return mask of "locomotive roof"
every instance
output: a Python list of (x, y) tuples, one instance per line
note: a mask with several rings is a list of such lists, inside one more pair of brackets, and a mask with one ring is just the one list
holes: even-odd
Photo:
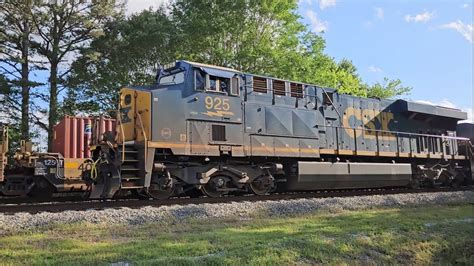
[[(287, 80), (270, 76), (254, 74), (250, 73), (245, 73), (241, 71), (235, 69), (224, 67), (214, 65), (199, 63), (185, 60), (181, 60), (177, 62), (184, 62), (191, 65), (195, 67), (206, 68), (210, 68), (225, 71), (232, 72), (238, 74), (244, 74), (259, 77), (268, 78), (268, 79), (285, 81), (287, 82), (300, 84), (322, 88), (323, 87), (313, 84), (311, 84), (303, 82)], [(336, 91), (335, 89), (331, 88), (324, 88), (326, 91), (331, 92)]]
[(184, 62), (196, 67), (211, 68), (217, 69), (220, 70), (232, 72), (240, 74), (242, 74), (242, 72), (231, 68), (224, 67), (213, 65), (206, 64), (189, 61), (183, 60), (181, 61)]
[[(411, 101), (408, 101), (400, 99), (390, 100), (392, 99), (378, 99), (381, 101), (387, 101), (398, 104), (397, 105), (398, 110), (404, 112), (440, 116), (450, 118), (458, 120), (463, 120), (467, 119), (467, 114), (459, 109), (433, 105)], [(183, 60), (179, 60), (175, 64), (185, 63), (195, 67), (202, 68), (206, 71), (209, 72), (221, 73), (225, 75), (233, 74), (229, 76), (229, 77), (235, 74), (244, 74), (259, 77), (299, 84), (321, 88), (328, 92), (336, 92), (337, 90), (330, 88), (323, 87), (313, 84), (282, 79), (263, 75), (257, 75), (249, 73), (245, 73), (241, 71), (235, 69), (213, 65), (200, 63), (189, 61)], [(356, 96), (350, 95), (343, 95), (346, 97), (357, 98), (361, 98)]]

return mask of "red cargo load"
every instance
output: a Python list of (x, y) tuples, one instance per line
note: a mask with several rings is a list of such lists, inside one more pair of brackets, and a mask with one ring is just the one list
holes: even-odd
[(101, 121), (100, 125), (97, 125), (101, 135), (108, 131), (115, 132), (115, 119), (94, 117), (81, 117), (65, 116), (54, 128), (53, 152), (62, 154), (66, 158), (89, 158), (90, 154), (89, 143), (90, 145), (94, 123), (98, 123)]

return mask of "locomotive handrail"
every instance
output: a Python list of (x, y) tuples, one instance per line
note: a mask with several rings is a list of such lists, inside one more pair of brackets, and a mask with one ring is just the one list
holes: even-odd
[(470, 140), (467, 138), (454, 136), (440, 135), (423, 134), (417, 133), (398, 131), (391, 131), (376, 129), (369, 129), (361, 127), (359, 128), (350, 127), (336, 126), (320, 125), (316, 125), (319, 127), (329, 127), (336, 128), (351, 129), (369, 131), (384, 133), (401, 134), (411, 135), (416, 136), (431, 137), (449, 139), (457, 140), (461, 140), (465, 141)]
[(334, 104), (331, 98), (328, 94), (324, 88), (321, 88), (324, 93), (329, 101), (330, 101), (331, 105), (335, 108), (334, 109), (338, 115), (340, 117), (338, 118), (342, 120), (342, 118), (341, 114), (340, 114), (338, 109)]
[(121, 142), (122, 148), (122, 164), (125, 160), (125, 136), (123, 128), (123, 126), (121, 118), (121, 113), (120, 108), (119, 106), (119, 111), (117, 117), (118, 122), (117, 120), (119, 126), (122, 139), (122, 144)]
[[(354, 136), (354, 150), (357, 152), (358, 148), (356, 135), (358, 130), (363, 131), (367, 131), (375, 133), (375, 137), (377, 153), (381, 152), (380, 151), (380, 136), (383, 142), (383, 134), (392, 134), (395, 138), (396, 143), (397, 141), (397, 153), (400, 153), (400, 136), (407, 136), (410, 141), (408, 141), (410, 153), (420, 153), (438, 153), (447, 154), (447, 152), (442, 145), (438, 146), (435, 145), (441, 144), (447, 140), (456, 141), (468, 141), (469, 139), (461, 137), (450, 136), (442, 135), (436, 135), (415, 133), (407, 132), (395, 131), (391, 131), (375, 129), (370, 129), (361, 127), (357, 128), (353, 127), (336, 126), (326, 125), (316, 125), (316, 127), (321, 127), (336, 128), (336, 150), (340, 150), (339, 143), (339, 129), (348, 129), (352, 131)], [(272, 134), (265, 133), (263, 134), (251, 133), (248, 135), (256, 135), (278, 137), (298, 138), (317, 139), (317, 136), (313, 137), (305, 136), (286, 135)], [(425, 148), (420, 148), (419, 152), (417, 147), (416, 149), (417, 151), (412, 150), (414, 149), (412, 141), (415, 137), (423, 137), (427, 139), (423, 144)], [(460, 149), (456, 149), (452, 151), (451, 150), (450, 155), (459, 155)], [(430, 142), (429, 139), (439, 139), (443, 142)], [(454, 142), (450, 143), (455, 146)]]
[(146, 134), (142, 120), (141, 115), (137, 110), (136, 114), (140, 123), (140, 125), (144, 139), (145, 144), (144, 151), (144, 160), (146, 166), (147, 161), (148, 143), (147, 137)]
[[(380, 148), (379, 133), (386, 134), (392, 134), (396, 138), (397, 146), (397, 153), (400, 153), (400, 149), (399, 140), (400, 135), (404, 135), (409, 136), (410, 140), (414, 137), (422, 137), (427, 139), (427, 142), (423, 144), (428, 150), (423, 149), (423, 152), (431, 153), (436, 153), (433, 146), (429, 147), (435, 143), (428, 142), (430, 138), (431, 139), (440, 139), (444, 142), (445, 140), (458, 141), (469, 141), (469, 139), (467, 138), (450, 136), (440, 135), (423, 134), (406, 132), (392, 131), (373, 129), (348, 127), (338, 126), (322, 125), (320, 126), (335, 128), (336, 130), (337, 148), (339, 151), (339, 144), (338, 129), (349, 129), (353, 130), (354, 138), (355, 152), (357, 149), (356, 130), (375, 132), (377, 152), (380, 152)], [(409, 141), (410, 153), (413, 153), (412, 141)], [(456, 149), (451, 155), (459, 155), (460, 150)], [(446, 152), (443, 147), (437, 146), (440, 147), (440, 153), (445, 154)], [(456, 146), (453, 141), (453, 146)], [(420, 151), (414, 151), (417, 153)]]
[[(448, 139), (460, 140), (465, 141), (470, 139), (462, 137), (457, 137), (442, 135), (434, 135), (415, 133), (407, 132), (393, 131), (379, 130), (375, 129), (359, 128), (347, 127), (337, 126), (319, 125), (315, 125), (319, 127), (324, 127), (339, 128), (355, 130), (355, 131), (360, 130), (379, 132), (384, 133), (388, 133), (405, 134), (417, 136), (434, 137)], [(263, 133), (265, 134), (259, 133), (251, 133), (248, 135), (256, 135), (271, 136), (280, 137), (297, 138), (318, 139), (318, 137), (312, 137), (300, 135), (285, 135), (275, 134)]]

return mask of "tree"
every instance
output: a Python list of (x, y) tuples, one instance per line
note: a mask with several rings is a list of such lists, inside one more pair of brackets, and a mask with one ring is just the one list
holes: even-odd
[(297, 12), (297, 1), (276, 0), (278, 1), (233, 1), (229, 3), (225, 1), (203, 0), (194, 1), (184, 0), (178, 0), (172, 6), (171, 16), (177, 27), (180, 38), (182, 55), (191, 60), (235, 68), (243, 71), (286, 79), (312, 83), (322, 86), (336, 88), (341, 92), (365, 97), (367, 94), (355, 67), (351, 61), (344, 59), (339, 63), (324, 53), (325, 41), (321, 36), (311, 32), (300, 21)]
[(41, 84), (31, 81), (29, 76), (32, 71), (39, 69), (39, 65), (30, 58), (34, 55), (30, 47), (34, 30), (32, 17), (30, 11), (33, 5), (33, 0), (11, 0), (0, 5), (0, 73), (3, 74), (3, 82), (9, 85), (2, 88), (2, 93), (3, 97), (2, 102), (4, 108), (3, 112), (7, 113), (12, 120), (20, 120), (20, 126), (21, 138), (27, 140), (30, 138), (30, 127), (29, 125), (31, 118), (38, 119), (33, 112), (30, 112), (30, 89)]
[(85, 46), (93, 38), (103, 34), (102, 28), (105, 23), (121, 12), (121, 6), (117, 5), (114, 0), (104, 1), (84, 1), (74, 0), (72, 1), (40, 1), (31, 9), (31, 13), (36, 31), (33, 47), (47, 61), (49, 68), (49, 95), (48, 99), (49, 103), (48, 126), (48, 149), (51, 150), (53, 142), (53, 128), (59, 118), (58, 106), (59, 86), (63, 84), (65, 79), (71, 71), (69, 64), (70, 56), (74, 55), (80, 48)]
[[(20, 141), (25, 140), (23, 132), (21, 128), (24, 125), (15, 122), (18, 121), (16, 116), (12, 116), (11, 110), (9, 110), (11, 106), (13, 106), (11, 101), (14, 97), (12, 95), (20, 96), (18, 91), (14, 88), (11, 82), (2, 74), (0, 74), (0, 124), (4, 123), (8, 124), (9, 130), (9, 151), (8, 156), (10, 160), (16, 151), (20, 148)], [(32, 129), (29, 135), (30, 139), (36, 136), (35, 131)], [(17, 108), (19, 107), (15, 105)]]
[(180, 46), (178, 55), (184, 59), (234, 68), (244, 71), (259, 74), (273, 74), (281, 69), (285, 69), (287, 64), (282, 65), (284, 58), (295, 58), (299, 47), (299, 34), (304, 33), (305, 27), (298, 21), (299, 17), (296, 13), (297, 1), (276, 0), (250, 1), (225, 1), (203, 0), (192, 1), (186, 0), (177, 0), (171, 7), (171, 19), (175, 23)]
[(383, 83), (376, 82), (376, 83), (370, 86), (367, 86), (367, 96), (370, 97), (383, 99), (390, 98), (407, 94), (411, 91), (412, 88), (407, 86), (402, 86), (402, 82), (398, 79), (391, 80), (385, 76)]
[(118, 88), (129, 85), (148, 85), (153, 83), (158, 62), (166, 63), (181, 59), (229, 67), (251, 73), (304, 82), (337, 89), (341, 93), (367, 97), (369, 86), (364, 84), (358, 74), (357, 69), (349, 59), (343, 59), (338, 62), (324, 52), (326, 44), (323, 36), (309, 31), (307, 26), (301, 23), (297, 10), (297, 1), (277, 0), (245, 0), (227, 1), (205, 0), (176, 0), (170, 4), (168, 13), (162, 6), (155, 11), (147, 10), (135, 15), (108, 23), (103, 35), (93, 40), (90, 46), (81, 50), (81, 56), (73, 63), (73, 70), (68, 83), (69, 90), (63, 111), (73, 115), (79, 111), (94, 112), (103, 112), (116, 108)]
[[(123, 86), (132, 85), (148, 85), (153, 83), (158, 67), (158, 62), (167, 63), (175, 60), (176, 43), (173, 37), (175, 32), (174, 27), (163, 9), (159, 8), (155, 11), (146, 10), (125, 20), (124, 18), (109, 22), (104, 29), (104, 35), (94, 39), (89, 47), (81, 49), (80, 57), (73, 63), (71, 75), (68, 80), (69, 93), (63, 111), (69, 114), (73, 114), (78, 111), (85, 111), (94, 113), (107, 112), (116, 108), (118, 89)], [(77, 99), (83, 100), (78, 102)]]

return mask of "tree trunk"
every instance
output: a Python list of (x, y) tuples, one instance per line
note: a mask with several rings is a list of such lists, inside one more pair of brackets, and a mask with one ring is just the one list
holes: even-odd
[(57, 122), (58, 112), (58, 90), (57, 86), (58, 62), (51, 62), (50, 79), (50, 95), (49, 110), (49, 114), (48, 123), (49, 121), (48, 130), (48, 151), (51, 152), (53, 147), (54, 135), (53, 129)]
[(21, 108), (21, 136), (23, 140), (29, 140), (29, 104), (30, 100), (29, 87), (29, 57), (28, 59), (29, 51), (29, 36), (30, 32), (27, 20), (24, 24), (25, 29), (23, 34), (22, 43), (22, 53), (21, 76), (21, 85), (22, 89), (21, 90), (22, 99)]

